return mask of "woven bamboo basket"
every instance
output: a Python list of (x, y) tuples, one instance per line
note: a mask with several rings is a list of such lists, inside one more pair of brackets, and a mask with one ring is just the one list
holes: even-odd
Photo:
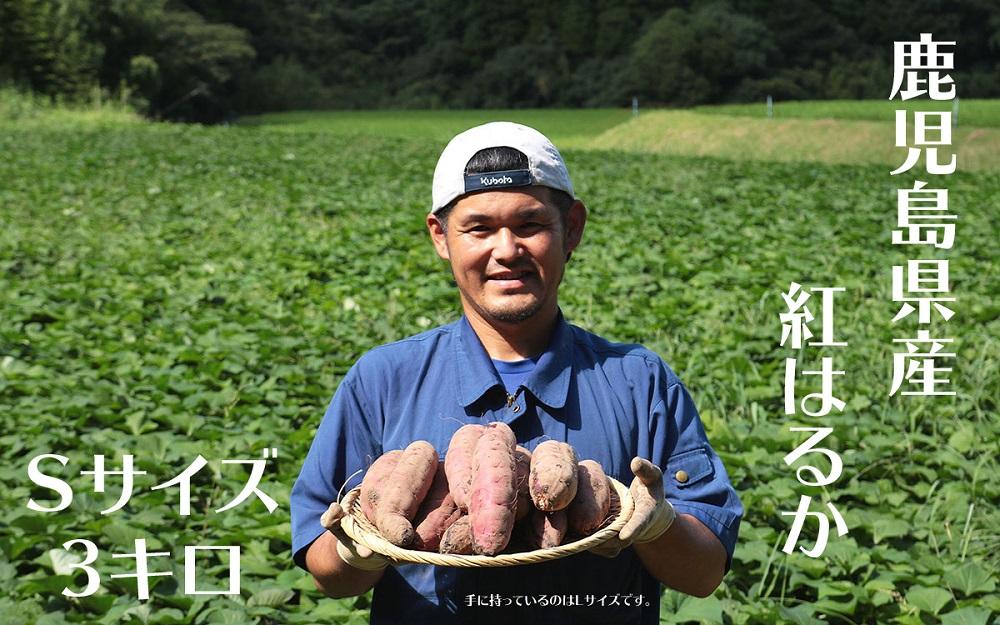
[(467, 568), (500, 567), (539, 563), (564, 557), (590, 549), (616, 536), (631, 516), (634, 506), (628, 487), (613, 478), (607, 477), (613, 490), (611, 509), (606, 522), (597, 532), (572, 542), (555, 547), (514, 553), (502, 553), (495, 556), (477, 555), (457, 555), (407, 549), (396, 546), (381, 536), (375, 526), (369, 522), (362, 512), (359, 499), (360, 487), (350, 490), (341, 503), (347, 514), (341, 524), (343, 529), (353, 540), (366, 546), (375, 552), (387, 557), (395, 563), (414, 563)]

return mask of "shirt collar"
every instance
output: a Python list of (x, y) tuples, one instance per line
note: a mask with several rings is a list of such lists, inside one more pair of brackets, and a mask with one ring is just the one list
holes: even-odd
[[(571, 380), (574, 342), (572, 330), (560, 311), (558, 315), (555, 329), (549, 345), (539, 358), (535, 368), (523, 385), (542, 403), (551, 408), (561, 408), (565, 405)], [(458, 323), (459, 340), (455, 341), (455, 362), (459, 386), (458, 401), (464, 407), (469, 407), (495, 386), (502, 386), (502, 381), (480, 340), (464, 315)]]
[(478, 400), (489, 390), (495, 386), (502, 385), (502, 381), (498, 374), (481, 342), (464, 315), (458, 322), (458, 340), (454, 342), (455, 356), (454, 360), (458, 381), (458, 399), (460, 404), (467, 408)]

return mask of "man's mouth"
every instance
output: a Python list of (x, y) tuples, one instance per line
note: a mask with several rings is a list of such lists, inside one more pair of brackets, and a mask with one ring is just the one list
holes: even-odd
[(515, 280), (520, 279), (530, 274), (531, 272), (527, 270), (520, 270), (516, 271), (505, 271), (493, 273), (486, 276), (491, 280)]
[(487, 280), (501, 287), (516, 287), (523, 286), (528, 278), (534, 274), (529, 270), (509, 270), (507, 271), (502, 271), (487, 275)]

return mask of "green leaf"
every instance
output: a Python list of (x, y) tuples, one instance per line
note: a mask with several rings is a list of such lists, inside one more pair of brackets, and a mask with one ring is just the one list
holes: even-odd
[(17, 575), (16, 567), (7, 562), (0, 562), (0, 582), (3, 582), (14, 579)]
[(961, 591), (966, 597), (974, 594), (994, 591), (996, 587), (995, 582), (990, 573), (976, 562), (970, 561), (956, 568), (947, 571), (944, 576), (945, 582), (954, 588)]
[(873, 522), (872, 526), (873, 542), (878, 543), (888, 538), (904, 536), (910, 531), (910, 524), (902, 520), (894, 518), (880, 518)]
[(125, 417), (124, 421), (132, 435), (138, 436), (146, 432), (153, 431), (157, 428), (155, 424), (146, 422), (146, 416), (145, 411), (138, 411), (140, 412), (133, 413)]
[(963, 454), (969, 452), (977, 441), (977, 436), (973, 427), (968, 426), (958, 428), (949, 438), (948, 445), (954, 448), (959, 452)]
[(179, 625), (185, 623), (185, 619), (184, 615), (181, 611), (174, 608), (162, 608), (157, 610), (151, 617), (149, 622), (154, 625)]
[(788, 608), (784, 606), (780, 606), (780, 614), (786, 620), (797, 625), (824, 625), (825, 621), (821, 621), (813, 616), (814, 608), (809, 605), (803, 604), (792, 608)]
[(714, 595), (702, 599), (691, 597), (684, 600), (678, 610), (667, 618), (667, 622), (674, 623), (689, 623), (687, 622), (722, 624), (722, 604)]
[(872, 605), (877, 606), (883, 605), (893, 601), (892, 593), (895, 589), (895, 584), (888, 580), (877, 578), (864, 584), (864, 589), (868, 591)]
[(71, 575), (80, 570), (73, 566), (83, 561), (83, 557), (76, 553), (68, 551), (64, 549), (50, 549), (47, 553), (51, 563), (54, 572), (58, 575)]
[(77, 592), (82, 591), (82, 586), (78, 587), (74, 584), (72, 577), (68, 575), (48, 575), (44, 577), (28, 580), (18, 586), (18, 591), (20, 595), (45, 594), (60, 595), (65, 588), (69, 588)]
[(221, 609), (213, 612), (207, 622), (214, 623), (220, 623), (226, 625), (237, 625), (242, 624), (255, 623), (257, 620), (251, 620), (246, 613), (240, 610), (230, 609)]
[(973, 606), (967, 606), (942, 615), (942, 625), (986, 625), (991, 614), (991, 611), (987, 609)]
[(257, 592), (247, 600), (247, 606), (278, 607), (288, 602), (295, 594), (290, 590), (279, 588), (269, 588)]
[(112, 521), (106, 525), (102, 530), (102, 534), (107, 537), (112, 544), (122, 547), (130, 548), (134, 548), (136, 539), (144, 537), (146, 533), (122, 522)]
[(79, 597), (79, 603), (91, 612), (102, 616), (110, 610), (115, 600), (115, 596), (110, 594), (96, 594), (85, 597)]
[(125, 611), (122, 616), (123, 618), (129, 616), (134, 617), (144, 624), (148, 624), (152, 609), (149, 604), (143, 603), (132, 607)]
[(857, 601), (856, 597), (841, 600), (832, 598), (819, 599), (812, 605), (818, 610), (824, 613), (833, 613), (849, 615), (856, 613)]
[(936, 614), (952, 599), (952, 595), (947, 591), (940, 588), (931, 588), (920, 586), (914, 586), (906, 592), (905, 598), (907, 602), (925, 612)]

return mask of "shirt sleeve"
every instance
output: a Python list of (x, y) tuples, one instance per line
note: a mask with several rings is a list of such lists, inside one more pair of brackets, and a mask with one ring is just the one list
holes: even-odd
[(719, 457), (711, 446), (693, 401), (683, 384), (675, 378), (667, 387), (652, 411), (650, 428), (653, 435), (653, 459), (663, 471), (665, 495), (678, 513), (690, 514), (699, 520), (717, 536), (726, 550), (726, 572), (730, 569), (743, 510), (740, 500)]
[(305, 570), (305, 551), (325, 530), (318, 520), (341, 492), (345, 493), (360, 484), (363, 472), (381, 453), (381, 422), (373, 417), (367, 409), (364, 394), (360, 391), (356, 365), (347, 375), (338, 388), (320, 424), (290, 495), (290, 508), (292, 531), (292, 551), (294, 562)]

